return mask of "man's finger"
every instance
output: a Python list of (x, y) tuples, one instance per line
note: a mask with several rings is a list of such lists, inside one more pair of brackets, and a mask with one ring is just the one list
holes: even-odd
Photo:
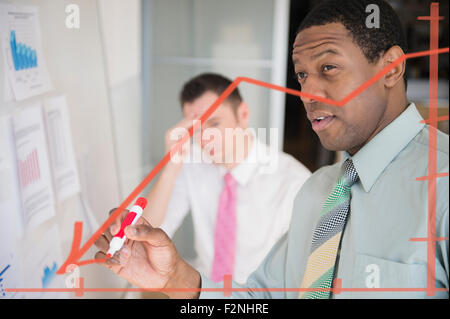
[(105, 252), (109, 249), (109, 241), (105, 235), (103, 235), (95, 242), (95, 246), (102, 251)]
[(150, 223), (146, 220), (144, 216), (141, 216), (136, 223), (136, 225), (143, 224), (147, 225), (151, 227), (152, 227)]
[(194, 115), (189, 115), (189, 116), (185, 118), (178, 123), (173, 127), (172, 127), (170, 131), (171, 131), (177, 128), (183, 128), (187, 130), (192, 126), (194, 126), (194, 132), (201, 128), (201, 126), (200, 121), (195, 118), (198, 116)]
[(131, 225), (125, 228), (125, 234), (129, 239), (137, 241), (145, 241), (154, 246), (164, 246), (170, 243), (170, 239), (167, 235), (162, 229), (158, 228), (153, 228), (152, 226), (143, 224), (137, 225)]
[(187, 129), (191, 126), (193, 125), (193, 121), (195, 120), (196, 116), (196, 114), (189, 114), (189, 115), (181, 120), (175, 127), (183, 127)]
[[(126, 243), (119, 251), (115, 253), (114, 258), (115, 259), (122, 265), (126, 265), (128, 262), (131, 256), (131, 243)], [(129, 241), (128, 239), (127, 242)]]
[[(115, 219), (108, 229), (109, 231), (108, 235), (107, 233), (108, 240), (111, 240), (112, 236), (113, 236), (118, 233), (118, 232), (120, 229), (122, 221), (124, 220), (129, 211), (126, 209), (124, 209), (124, 210), (120, 215), (119, 217)], [(109, 214), (111, 215), (115, 210), (116, 212), (117, 208), (113, 208), (115, 209), (110, 210)]]
[(115, 266), (120, 266), (120, 264), (118, 260), (114, 258), (107, 258), (104, 252), (100, 251), (98, 251), (95, 255), (95, 259), (104, 259), (105, 261), (104, 263), (100, 263), (103, 265), (113, 270), (115, 270), (111, 268)]

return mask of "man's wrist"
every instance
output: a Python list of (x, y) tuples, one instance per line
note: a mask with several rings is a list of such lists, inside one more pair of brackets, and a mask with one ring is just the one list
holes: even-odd
[(169, 290), (166, 294), (173, 299), (198, 299), (200, 294), (201, 282), (201, 277), (198, 271), (191, 266), (183, 260), (180, 261), (175, 270), (173, 275), (169, 280), (165, 287)]

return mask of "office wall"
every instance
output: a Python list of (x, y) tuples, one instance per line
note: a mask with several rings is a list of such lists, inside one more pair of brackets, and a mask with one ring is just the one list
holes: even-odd
[[(0, 3), (12, 3), (18, 5), (33, 5), (39, 7), (43, 51), (52, 83), (54, 88), (47, 93), (18, 102), (14, 101), (0, 104), (0, 115), (14, 114), (27, 107), (34, 102), (59, 94), (64, 94), (67, 99), (73, 144), (81, 185), (81, 196), (73, 196), (56, 206), (56, 216), (41, 225), (34, 235), (39, 236), (44, 233), (53, 225), (58, 225), (60, 236), (60, 243), (63, 260), (68, 256), (72, 242), (74, 221), (84, 221), (83, 244), (95, 230), (96, 226), (106, 220), (109, 209), (120, 204), (120, 192), (113, 132), (113, 118), (111, 110), (106, 69), (98, 13), (97, 1), (85, 0), (56, 1), (52, 0), (28, 0), (6, 1), (1, 0)], [(88, 265), (80, 268), (80, 275), (85, 278), (85, 287), (123, 287), (126, 283), (99, 265)], [(77, 4), (80, 9), (80, 29), (68, 29), (65, 25), (66, 15), (65, 9), (68, 4)], [(120, 297), (123, 293), (86, 293), (84, 297)], [(0, 101), (3, 101), (4, 74), (3, 63), (0, 63)], [(31, 234), (27, 234), (18, 240), (19, 244), (33, 244)], [(93, 246), (82, 259), (92, 259), (96, 250)], [(81, 197), (87, 203), (88, 209), (83, 208)], [(121, 76), (114, 75), (115, 83), (119, 82)], [(91, 214), (90, 219), (94, 223), (89, 223), (86, 214)], [(2, 62), (4, 57), (0, 56)]]

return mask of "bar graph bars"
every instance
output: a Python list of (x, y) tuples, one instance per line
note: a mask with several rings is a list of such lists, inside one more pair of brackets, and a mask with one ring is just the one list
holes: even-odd
[(41, 175), (40, 170), (37, 150), (33, 148), (33, 151), (28, 155), (24, 161), (20, 160), (18, 161), (20, 181), (22, 188), (24, 188), (33, 183), (39, 180)]
[(15, 71), (34, 68), (37, 67), (37, 54), (36, 50), (24, 43), (18, 42), (17, 43), (15, 30), (10, 30), (10, 43), (11, 53)]

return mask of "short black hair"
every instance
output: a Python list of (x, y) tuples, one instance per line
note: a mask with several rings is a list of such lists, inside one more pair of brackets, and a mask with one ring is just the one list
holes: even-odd
[[(297, 34), (303, 30), (313, 26), (318, 26), (333, 23), (342, 23), (352, 36), (354, 41), (361, 49), (369, 63), (374, 63), (391, 47), (397, 45), (406, 53), (407, 51), (407, 41), (400, 19), (392, 7), (385, 0), (325, 0), (318, 4), (304, 19), (297, 30)], [(366, 12), (366, 8), (372, 4), (378, 5), (379, 11), (379, 28), (368, 28), (366, 25), (366, 20), (371, 11)], [(406, 71), (404, 75), (405, 89), (407, 82)]]
[[(190, 103), (192, 102), (207, 92), (212, 92), (220, 96), (232, 83), (232, 81), (225, 77), (219, 74), (213, 73), (203, 73), (196, 76), (185, 83), (181, 91), (179, 99), (182, 107), (186, 103)], [(237, 87), (232, 92), (227, 98), (226, 101), (228, 101), (232, 107), (235, 112), (237, 108), (242, 101), (242, 98)]]

